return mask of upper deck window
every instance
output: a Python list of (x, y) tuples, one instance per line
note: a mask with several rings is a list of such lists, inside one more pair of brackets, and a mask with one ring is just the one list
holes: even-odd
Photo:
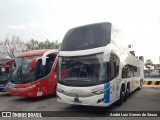
[(110, 43), (111, 37), (111, 23), (96, 23), (98, 24), (94, 24), (78, 27), (74, 28), (69, 30), (64, 37), (60, 50), (61, 51), (68, 51), (83, 50), (95, 48), (105, 46)]

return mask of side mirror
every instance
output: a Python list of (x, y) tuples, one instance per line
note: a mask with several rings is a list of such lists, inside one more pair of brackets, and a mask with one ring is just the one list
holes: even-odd
[(11, 68), (11, 63), (14, 63), (15, 60), (13, 59), (9, 60), (8, 60), (4, 62), (3, 66), (6, 71), (7, 68)]

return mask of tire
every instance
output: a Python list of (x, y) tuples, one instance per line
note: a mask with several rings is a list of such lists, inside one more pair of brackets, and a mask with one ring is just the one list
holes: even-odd
[(127, 84), (127, 86), (125, 94), (124, 100), (125, 102), (128, 98), (130, 94), (130, 84)]
[(140, 87), (139, 85), (138, 90), (141, 90), (142, 88), (143, 83), (143, 79), (141, 79), (140, 82)]
[(117, 102), (118, 107), (119, 106), (122, 105), (123, 101), (124, 101), (125, 93), (122, 87), (121, 86), (120, 94), (120, 98)]

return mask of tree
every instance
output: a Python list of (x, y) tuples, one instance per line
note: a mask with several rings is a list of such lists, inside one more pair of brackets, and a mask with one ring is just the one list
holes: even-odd
[(44, 42), (39, 42), (38, 47), (38, 49), (45, 49), (45, 47)]
[(25, 43), (19, 38), (19, 36), (12, 35), (14, 36), (9, 37), (11, 36), (7, 36), (4, 42), (0, 42), (0, 57), (8, 57), (13, 58), (17, 56), (19, 54), (23, 52), (28, 51), (42, 49), (58, 49), (60, 47), (61, 43), (58, 43), (58, 40), (51, 42), (47, 39), (47, 40), (43, 42), (44, 41), (40, 41), (32, 39), (29, 42)]
[(153, 63), (151, 59), (146, 59), (145, 66), (148, 70), (152, 70), (150, 69), (153, 67)]
[(58, 49), (60, 45), (58, 42), (58, 40), (51, 42), (47, 39), (44, 43), (43, 41), (43, 48), (48, 49)]
[(18, 37), (20, 36), (15, 36), (14, 34), (11, 38), (8, 34), (4, 42), (1, 43), (4, 44), (0, 46), (2, 46), (1, 49), (1, 54), (4, 56), (8, 57), (13, 58), (17, 56), (19, 54), (26, 48), (24, 42)]
[(54, 47), (55, 49), (59, 49), (61, 44), (60, 42), (59, 44), (57, 39), (54, 43)]
[(47, 40), (43, 42), (44, 41), (40, 41), (32, 39), (27, 43), (26, 42), (26, 47), (27, 47), (26, 51), (32, 50), (43, 49), (58, 49), (60, 45), (60, 43), (58, 43), (58, 40), (51, 42), (47, 39)]
[(25, 44), (27, 48), (27, 51), (36, 50), (39, 48), (39, 42), (37, 40), (31, 39), (30, 41)]

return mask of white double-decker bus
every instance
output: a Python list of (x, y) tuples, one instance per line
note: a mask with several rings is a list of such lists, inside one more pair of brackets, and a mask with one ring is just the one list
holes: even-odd
[(134, 51), (130, 51), (129, 47), (124, 47), (121, 38), (121, 31), (113, 26), (108, 21), (103, 23), (99, 23), (86, 25), (70, 29), (66, 34), (62, 42), (61, 47), (59, 51), (58, 72), (58, 84), (57, 89), (58, 101), (71, 104), (85, 105), (98, 106), (108, 106), (115, 102), (121, 105), (124, 100), (126, 100), (130, 93), (136, 89), (141, 89), (143, 82), (143, 69), (144, 65), (141, 59), (144, 57), (139, 57), (140, 59), (134, 55)]

